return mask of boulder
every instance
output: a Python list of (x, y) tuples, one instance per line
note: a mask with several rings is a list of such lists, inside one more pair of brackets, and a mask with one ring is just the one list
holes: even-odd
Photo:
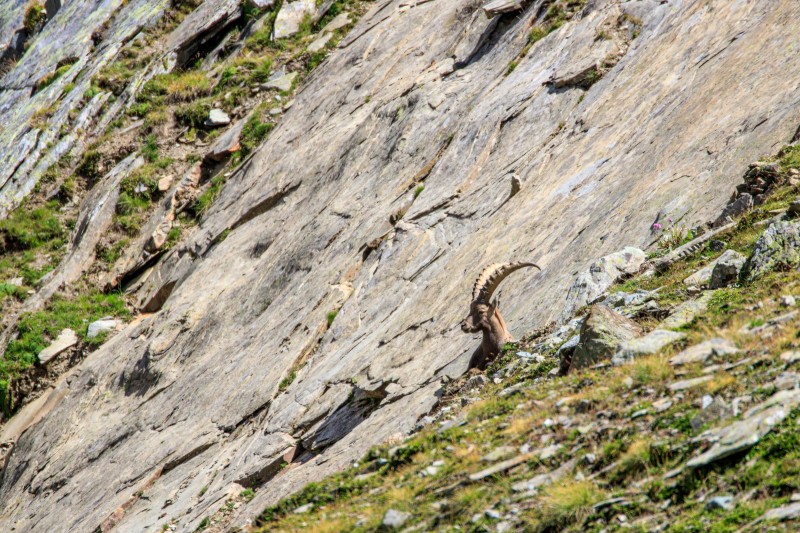
[(298, 1), (284, 3), (281, 8), (275, 20), (274, 27), (274, 39), (279, 39), (291, 36), (298, 32), (304, 19), (313, 15), (316, 11), (316, 4), (315, 0), (296, 0)]
[(87, 338), (94, 338), (103, 333), (114, 331), (122, 322), (112, 317), (106, 317), (91, 323), (87, 329)]
[(758, 240), (755, 245), (754, 250), (744, 269), (744, 275), (746, 279), (753, 280), (771, 271), (778, 269), (794, 269), (800, 266), (800, 220), (793, 221), (780, 221), (772, 223)]
[(622, 342), (636, 338), (642, 334), (642, 329), (638, 324), (602, 304), (593, 305), (581, 329), (579, 341), (573, 352), (571, 368), (584, 368), (605, 360), (611, 359), (618, 345)]
[(646, 260), (646, 255), (642, 250), (632, 247), (627, 247), (621, 251), (605, 256), (591, 264), (589, 268), (578, 275), (568, 291), (566, 304), (562, 313), (562, 321), (569, 320), (577, 309), (587, 304), (593, 302), (599, 297), (614, 283), (624, 277), (632, 275), (638, 272)]
[(732, 250), (727, 250), (717, 261), (713, 269), (710, 284), (710, 288), (715, 289), (724, 287), (735, 282), (738, 278), (741, 270), (746, 262), (746, 258), (737, 252)]

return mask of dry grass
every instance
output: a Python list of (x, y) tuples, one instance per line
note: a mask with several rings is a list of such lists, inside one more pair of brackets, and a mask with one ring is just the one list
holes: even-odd
[(605, 498), (605, 493), (591, 481), (585, 480), (583, 481), (573, 481), (559, 484), (548, 487), (542, 495), (538, 528), (540, 530), (560, 530), (572, 524), (580, 523), (591, 514), (593, 505)]

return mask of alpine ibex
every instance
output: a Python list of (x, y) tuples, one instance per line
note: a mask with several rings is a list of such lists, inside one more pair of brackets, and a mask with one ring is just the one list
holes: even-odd
[(519, 269), (527, 267), (534, 267), (541, 270), (537, 265), (527, 262), (515, 262), (502, 264), (493, 264), (484, 269), (474, 284), (469, 314), (461, 324), (462, 331), (469, 333), (475, 333), (482, 330), (483, 338), (480, 346), (473, 354), (469, 367), (482, 370), (499, 355), (504, 344), (512, 339), (498, 308), (498, 300), (491, 301), (492, 295), (502, 281), (509, 275)]

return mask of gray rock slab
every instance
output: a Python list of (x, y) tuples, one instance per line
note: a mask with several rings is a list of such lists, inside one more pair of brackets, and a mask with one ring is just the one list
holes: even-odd
[(87, 338), (94, 338), (103, 333), (110, 332), (116, 330), (122, 323), (121, 321), (112, 317), (107, 317), (90, 323), (87, 329)]
[(332, 37), (332, 33), (323, 33), (308, 46), (308, 51), (314, 53), (318, 52), (323, 50)]
[(713, 357), (722, 357), (738, 353), (740, 351), (733, 342), (727, 339), (716, 337), (690, 347), (678, 353), (669, 360), (670, 364), (677, 366), (698, 363), (704, 363)]
[(293, 84), (298, 74), (295, 72), (285, 74), (281, 74), (269, 80), (262, 85), (263, 88), (268, 89), (275, 89), (285, 92), (291, 90)]
[(696, 387), (700, 385), (713, 379), (713, 375), (706, 375), (698, 377), (679, 381), (672, 383), (668, 385), (669, 391), (676, 392)]
[(792, 503), (780, 507), (768, 510), (761, 518), (761, 520), (772, 520), (779, 521), (792, 520), (800, 517), (800, 503)]
[(659, 328), (666, 329), (676, 329), (682, 327), (691, 323), (697, 316), (705, 311), (714, 292), (706, 292), (696, 299), (686, 301), (677, 306), (671, 313), (659, 326)]
[(683, 333), (660, 329), (656, 329), (644, 336), (621, 343), (618, 347), (612, 359), (613, 364), (618, 365), (629, 363), (637, 357), (656, 354), (665, 347), (683, 339), (686, 335)]
[(38, 355), (39, 362), (42, 364), (46, 364), (54, 358), (68, 349), (76, 345), (78, 341), (78, 338), (74, 330), (67, 328), (62, 330), (58, 336), (48, 347), (41, 351)]
[(346, 12), (342, 12), (337, 15), (321, 30), (325, 33), (331, 33), (344, 27), (351, 23), (350, 14)]
[(686, 462), (688, 468), (695, 468), (702, 467), (729, 456), (746, 450), (758, 443), (760, 439), (786, 418), (791, 410), (800, 404), (800, 389), (779, 391), (762, 403), (750, 409), (743, 414), (743, 419), (725, 427), (712, 429), (700, 436), (713, 444), (708, 450)]
[(479, 481), (493, 475), (506, 471), (527, 461), (536, 458), (539, 452), (529, 452), (501, 462), (473, 474), (469, 474), (469, 481)]

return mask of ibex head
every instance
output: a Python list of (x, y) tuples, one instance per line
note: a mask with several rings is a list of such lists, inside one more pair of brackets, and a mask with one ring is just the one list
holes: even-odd
[(498, 308), (497, 300), (491, 301), (492, 296), (499, 285), (506, 277), (515, 271), (527, 267), (534, 267), (541, 270), (537, 265), (527, 262), (515, 262), (502, 264), (493, 264), (484, 269), (474, 284), (469, 314), (461, 323), (462, 332), (470, 333), (483, 332), (483, 339), (480, 350), (482, 354), (478, 361), (474, 361), (470, 364), (479, 368), (483, 368), (487, 361), (497, 356), (503, 345), (510, 337)]

